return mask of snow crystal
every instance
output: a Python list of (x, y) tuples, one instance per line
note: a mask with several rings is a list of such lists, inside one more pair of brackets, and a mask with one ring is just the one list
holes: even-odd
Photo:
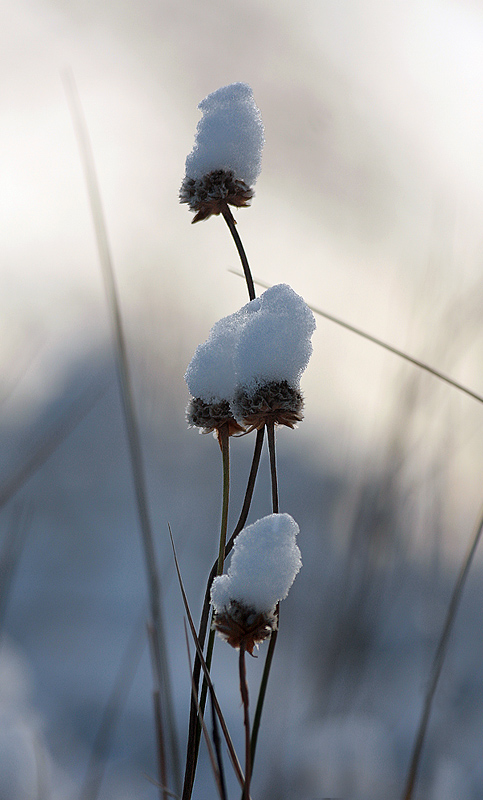
[(302, 564), (300, 551), (296, 543), (296, 536), (300, 530), (291, 516), (285, 513), (268, 515), (242, 530), (236, 539), (228, 573), (214, 578), (211, 591), (211, 601), (216, 613), (221, 613), (228, 608), (231, 602), (237, 602), (259, 613), (271, 612), (279, 601), (285, 598)]
[(288, 285), (279, 284), (265, 291), (256, 301), (252, 301), (246, 308), (245, 324), (241, 330), (235, 355), (235, 367), (238, 385), (246, 388), (272, 381), (287, 381), (291, 386), (296, 387), (312, 353), (311, 336), (316, 327), (314, 315), (301, 297), (294, 292)]
[(264, 128), (259, 109), (255, 104), (251, 87), (244, 83), (233, 83), (208, 95), (197, 107), (204, 113), (198, 124), (194, 147), (186, 160), (186, 177), (197, 180), (215, 170), (232, 171), (236, 179), (241, 180), (248, 186), (254, 185), (260, 173), (262, 149), (264, 142)]

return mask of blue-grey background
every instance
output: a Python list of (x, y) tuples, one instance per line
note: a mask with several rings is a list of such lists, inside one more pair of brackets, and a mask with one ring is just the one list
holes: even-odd
[[(0, 798), (79, 798), (96, 731), (133, 632), (142, 629), (146, 616), (144, 568), (103, 288), (81, 165), (61, 76), (72, 69), (88, 123), (105, 209), (135, 386), (158, 552), (180, 740), (185, 740), (189, 683), (182, 610), (167, 533), (172, 526), (193, 612), (198, 615), (206, 573), (215, 556), (220, 504), (220, 459), (215, 441), (186, 429), (184, 369), (213, 323), (246, 302), (246, 287), (229, 270), (238, 268), (236, 252), (220, 218), (190, 228), (190, 214), (176, 199), (198, 118), (197, 103), (209, 92), (236, 79), (250, 83), (267, 127), (263, 166), (252, 208), (236, 214), (254, 274), (269, 283), (286, 281), (308, 301), (408, 351), (482, 393), (482, 303), (483, 117), (483, 8), (473, 0), (255, 2), (138, 0), (119, 2), (3, 0), (0, 57), (0, 488), (7, 484), (63, 423), (82, 411), (83, 419), (1, 510), (2, 553), (14, 539), (13, 570), (3, 561), (2, 585), (10, 587), (1, 614), (0, 685)], [(254, 775), (253, 798), (300, 800), (332, 796), (352, 800), (399, 798), (433, 656), (453, 585), (482, 504), (483, 410), (479, 404), (348, 332), (319, 318), (312, 359), (303, 381), (307, 418), (296, 432), (279, 432), (280, 506), (298, 521), (304, 566), (282, 608), (282, 623)], [(475, 800), (483, 795), (482, 732), (481, 559), (478, 555), (466, 589), (436, 698), (422, 768), (420, 796), (432, 800)], [(155, 777), (150, 664), (145, 648), (117, 726), (100, 798), (153, 798), (158, 792), (146, 776)], [(221, 643), (216, 652), (215, 682), (238, 746), (242, 737), (235, 654)], [(254, 440), (248, 437), (233, 444), (232, 522), (240, 506)], [(269, 511), (268, 467), (264, 457), (251, 520)], [(213, 797), (210, 769), (203, 754), (196, 797)], [(263, 660), (248, 664), (252, 698)]]

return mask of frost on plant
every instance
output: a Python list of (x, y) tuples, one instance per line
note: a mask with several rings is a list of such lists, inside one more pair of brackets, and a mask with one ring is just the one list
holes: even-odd
[(214, 578), (211, 590), (211, 601), (214, 611), (214, 629), (235, 648), (242, 646), (252, 655), (255, 646), (267, 638), (276, 627), (276, 604), (285, 598), (302, 564), (300, 551), (296, 543), (296, 537), (299, 531), (298, 525), (289, 514), (271, 514), (246, 527), (238, 536), (235, 542), (230, 566), (227, 573)]
[(198, 124), (194, 147), (186, 160), (186, 173), (180, 189), (180, 202), (187, 203), (192, 211), (196, 212), (193, 223), (223, 212), (222, 208), (228, 204), (238, 207), (249, 205), (254, 193), (253, 187), (260, 173), (262, 152), (264, 141), (264, 126), (250, 86), (244, 83), (233, 83), (208, 95), (199, 105), (203, 115)]

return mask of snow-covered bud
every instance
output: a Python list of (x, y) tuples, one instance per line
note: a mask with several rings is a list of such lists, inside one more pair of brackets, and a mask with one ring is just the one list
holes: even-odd
[(277, 625), (276, 610), (277, 603), (285, 598), (302, 564), (300, 551), (296, 543), (296, 537), (299, 531), (298, 525), (289, 514), (270, 514), (242, 530), (236, 539), (228, 573), (214, 578), (211, 590), (211, 601), (214, 611), (213, 627), (231, 646), (238, 648), (242, 645), (251, 655), (255, 646), (268, 638)]
[(245, 429), (236, 421), (231, 410), (231, 402), (234, 394), (236, 379), (233, 358), (239, 335), (240, 318), (243, 314), (243, 310), (222, 319), (213, 326), (206, 341), (198, 346), (185, 374), (185, 379), (192, 398), (187, 409), (187, 421), (191, 426), (200, 428), (200, 432), (205, 433), (213, 432), (218, 433), (223, 426), (227, 426), (229, 435), (241, 432)]
[(315, 327), (315, 317), (302, 298), (287, 285), (281, 284), (272, 287), (246, 306), (247, 312), (244, 326), (240, 332), (235, 357), (235, 368), (237, 383), (232, 408), (233, 415), (251, 430), (260, 428), (269, 421), (293, 428), (302, 418), (303, 400), (300, 390), (300, 378), (308, 363), (312, 350), (311, 337)]
[(249, 205), (254, 193), (253, 187), (260, 173), (262, 152), (264, 141), (264, 128), (260, 113), (255, 103), (251, 87), (243, 83), (233, 83), (208, 95), (198, 106), (203, 114), (198, 124), (194, 147), (186, 160), (186, 173), (180, 189), (179, 198), (181, 203), (187, 203), (196, 214), (192, 221), (196, 222), (221, 213), (224, 206), (228, 204), (238, 207)]

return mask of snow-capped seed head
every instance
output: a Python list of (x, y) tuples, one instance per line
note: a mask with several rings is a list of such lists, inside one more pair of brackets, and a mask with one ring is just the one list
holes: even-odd
[(235, 368), (237, 379), (237, 388), (249, 391), (263, 384), (286, 382), (295, 389), (298, 389), (300, 378), (308, 363), (312, 352), (311, 337), (316, 327), (314, 315), (305, 302), (291, 287), (285, 284), (279, 284), (268, 289), (258, 298), (246, 306), (246, 321), (240, 333), (235, 356)]
[(186, 160), (186, 173), (180, 191), (180, 202), (188, 204), (191, 210), (197, 212), (193, 222), (205, 219), (214, 214), (219, 214), (227, 204), (239, 207), (248, 206), (253, 195), (253, 187), (261, 170), (261, 157), (264, 141), (264, 129), (259, 110), (256, 106), (250, 86), (243, 83), (233, 83), (210, 94), (198, 105), (203, 114), (198, 124), (194, 147)]
[(238, 389), (231, 407), (234, 417), (247, 427), (247, 432), (260, 429), (269, 422), (278, 425), (284, 425), (293, 429), (303, 418), (303, 398), (299, 389), (292, 386), (286, 381), (271, 382), (257, 386), (253, 389)]
[(191, 398), (186, 413), (187, 422), (190, 427), (196, 427), (200, 428), (200, 433), (209, 433), (214, 432), (219, 439), (221, 432), (224, 427), (229, 436), (245, 432), (245, 428), (234, 418), (228, 401), (222, 401), (218, 403), (208, 403), (200, 398)]
[(271, 514), (246, 527), (238, 536), (235, 542), (230, 566), (227, 573), (215, 578), (211, 590), (211, 601), (214, 611), (214, 628), (234, 647), (239, 647), (242, 642), (248, 651), (269, 635), (276, 625), (275, 610), (278, 602), (285, 598), (301, 566), (300, 550), (295, 542), (299, 527), (289, 514)]

